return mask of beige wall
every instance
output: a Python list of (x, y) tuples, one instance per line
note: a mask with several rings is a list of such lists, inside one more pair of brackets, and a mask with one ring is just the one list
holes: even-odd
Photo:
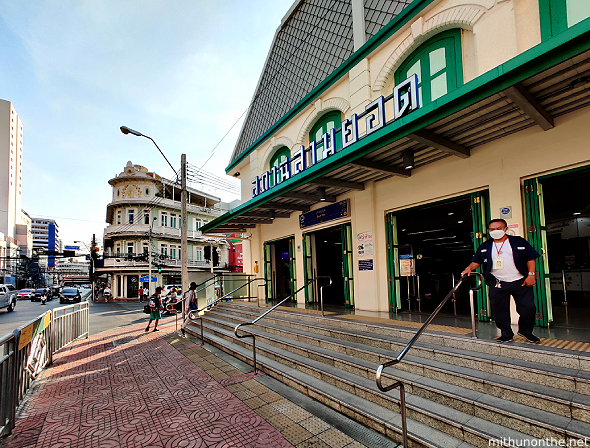
[[(588, 120), (588, 111), (581, 110), (566, 116), (556, 119), (556, 128), (545, 132), (537, 126), (473, 150), (470, 159), (451, 157), (414, 170), (410, 178), (395, 177), (375, 183), (366, 183), (364, 191), (353, 192), (340, 196), (337, 200), (350, 199), (351, 217), (306, 229), (306, 233), (350, 221), (352, 226), (353, 244), (358, 233), (372, 231), (374, 240), (374, 271), (358, 272), (358, 258), (354, 252), (355, 305), (358, 310), (388, 311), (387, 267), (385, 235), (385, 216), (389, 212), (460, 195), (477, 190), (489, 189), (492, 217), (498, 217), (500, 207), (513, 206), (513, 216), (507, 223), (519, 225), (518, 232), (522, 237), (524, 224), (521, 188), (524, 179), (554, 171), (565, 170), (576, 166), (590, 164), (590, 154), (585, 126)], [(263, 261), (262, 246), (264, 242), (294, 236), (296, 246), (302, 246), (302, 232), (299, 228), (298, 213), (293, 213), (289, 219), (276, 219), (273, 224), (259, 226), (251, 231), (250, 250), (244, 252), (245, 261), (250, 256), (250, 262), (258, 261), (261, 277), (263, 273)], [(295, 251), (298, 286), (303, 284), (303, 251)], [(297, 302), (304, 303), (304, 295), (300, 292)], [(312, 209), (320, 208), (323, 204), (315, 204)], [(465, 264), (469, 263), (471, 257), (466, 257)], [(260, 298), (264, 293), (260, 287)], [(244, 272), (252, 272), (247, 267)]]

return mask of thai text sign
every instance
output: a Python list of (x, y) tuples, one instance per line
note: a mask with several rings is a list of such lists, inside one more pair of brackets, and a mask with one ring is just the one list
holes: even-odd
[(349, 208), (348, 199), (338, 202), (300, 215), (300, 228), (303, 228), (344, 217), (349, 216)]
[[(353, 114), (349, 119), (345, 119), (341, 124), (340, 129), (333, 128), (323, 135), (321, 141), (312, 141), (308, 148), (301, 146), (293, 155), (282, 162), (278, 167), (274, 166), (268, 171), (264, 172), (253, 180), (251, 189), (253, 198), (266, 191), (300, 173), (323, 160), (335, 155), (338, 150), (336, 143), (336, 134), (340, 133), (343, 149), (357, 142), (362, 138), (384, 127), (387, 122), (385, 114), (386, 97), (381, 96), (366, 106), (363, 115), (365, 119), (366, 130), (364, 135), (359, 135), (357, 114)], [(419, 108), (418, 75), (413, 75), (393, 88), (393, 95), (387, 97), (387, 101), (393, 101), (393, 120), (397, 120), (407, 113)]]

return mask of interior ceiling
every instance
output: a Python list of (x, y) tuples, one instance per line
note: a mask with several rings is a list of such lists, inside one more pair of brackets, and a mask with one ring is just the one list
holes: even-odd
[[(377, 182), (398, 175), (411, 172), (403, 170), (401, 153), (410, 149), (414, 151), (415, 159), (414, 170), (447, 157), (468, 157), (471, 149), (536, 125), (546, 130), (553, 127), (553, 119), (590, 105), (590, 50), (529, 78), (523, 82), (488, 97), (417, 132), (388, 145), (377, 148), (367, 156), (343, 166), (335, 168), (330, 174), (302, 185), (248, 212), (252, 215), (258, 212), (264, 216), (248, 218), (252, 221), (244, 224), (242, 217), (238, 216), (215, 228), (215, 232), (240, 230), (255, 226), (256, 222), (271, 224), (267, 215), (273, 204), (276, 208), (275, 213), (286, 217), (293, 213), (302, 213), (301, 208), (320, 202), (319, 189), (323, 180), (328, 202), (334, 201), (335, 197), (356, 189), (362, 189), (365, 182), (370, 181)], [(335, 182), (351, 182), (352, 188), (344, 185), (333, 186)]]
[[(546, 178), (541, 181), (543, 192), (543, 197), (546, 223), (556, 222), (573, 219), (577, 216), (586, 216), (590, 215), (590, 169), (566, 173)], [(582, 214), (580, 215), (573, 215), (574, 211)]]

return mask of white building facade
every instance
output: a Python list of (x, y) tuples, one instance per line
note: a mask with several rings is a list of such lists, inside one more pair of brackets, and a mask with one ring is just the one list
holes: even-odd
[[(97, 274), (107, 274), (115, 298), (132, 299), (138, 298), (138, 289), (141, 285), (147, 289), (148, 259), (152, 259), (152, 285), (181, 284), (181, 190), (180, 185), (163, 178), (141, 166), (128, 162), (123, 171), (108, 182), (112, 187), (112, 202), (107, 205), (106, 220), (108, 224), (104, 232), (104, 266), (96, 268)], [(228, 253), (229, 243), (224, 239), (201, 236), (200, 228), (222, 214), (220, 198), (187, 187), (188, 193), (187, 213), (189, 281), (201, 282), (218, 272), (228, 272)]]

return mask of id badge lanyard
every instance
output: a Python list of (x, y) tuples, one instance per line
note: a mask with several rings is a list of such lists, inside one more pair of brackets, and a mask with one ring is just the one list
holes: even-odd
[[(500, 257), (501, 253), (502, 255), (502, 250), (503, 246), (507, 240), (504, 240), (501, 245), (499, 249), (498, 248), (495, 242), (494, 243), (494, 247), (496, 250), (498, 256), (493, 262), (494, 270), (502, 270), (503, 268), (503, 258)], [(497, 288), (501, 288), (500, 280), (496, 279), (496, 286)]]

